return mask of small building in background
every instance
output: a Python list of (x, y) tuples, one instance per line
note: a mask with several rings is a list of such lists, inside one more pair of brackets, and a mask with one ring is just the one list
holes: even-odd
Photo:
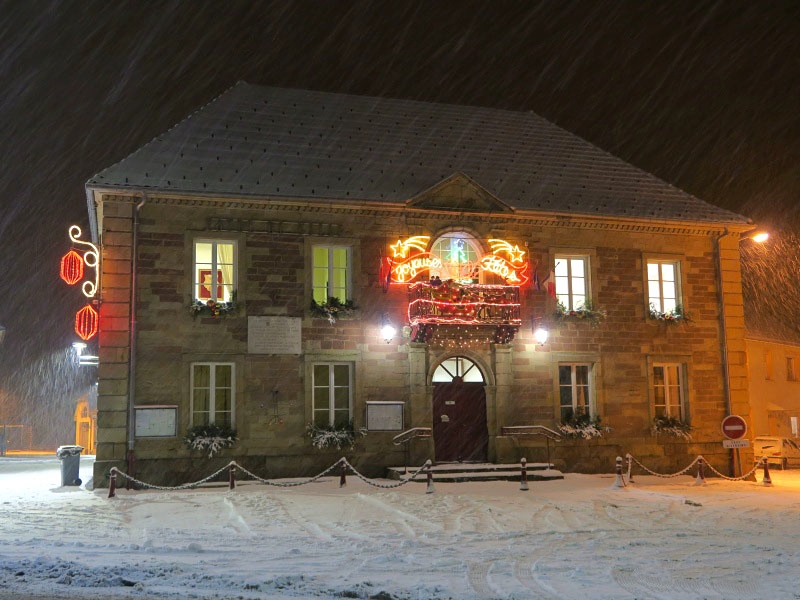
[(74, 415), (75, 426), (76, 430), (75, 435), (75, 444), (84, 448), (84, 454), (95, 454), (96, 450), (97, 409), (91, 406), (89, 396), (85, 395), (80, 398), (77, 403)]

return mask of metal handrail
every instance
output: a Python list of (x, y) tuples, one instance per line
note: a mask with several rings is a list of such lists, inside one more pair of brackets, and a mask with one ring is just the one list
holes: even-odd
[(432, 436), (432, 432), (431, 428), (421, 427), (416, 427), (405, 431), (395, 436), (392, 440), (394, 445), (399, 445), (410, 442), (412, 439), (419, 438), (429, 438)]
[(523, 436), (533, 436), (540, 435), (546, 437), (546, 448), (548, 469), (551, 465), (550, 458), (550, 440), (557, 442), (562, 438), (560, 433), (541, 425), (533, 425), (529, 426), (507, 426), (501, 427), (501, 435), (514, 437)]
[(531, 426), (505, 426), (501, 428), (501, 435), (514, 436), (522, 436), (541, 435), (558, 442), (562, 437), (560, 433), (544, 426), (536, 425)]

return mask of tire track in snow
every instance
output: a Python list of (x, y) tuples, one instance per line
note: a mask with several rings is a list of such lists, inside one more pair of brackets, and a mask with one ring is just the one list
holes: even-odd
[(489, 572), (495, 561), (483, 561), (479, 562), (474, 562), (469, 564), (467, 570), (467, 576), (469, 584), (481, 600), (491, 600), (505, 598), (506, 595), (494, 589), (489, 580)]

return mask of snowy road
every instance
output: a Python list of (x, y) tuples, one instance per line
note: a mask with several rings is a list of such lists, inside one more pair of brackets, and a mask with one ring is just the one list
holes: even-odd
[[(516, 483), (436, 484), (436, 493), (426, 496), (424, 484), (410, 484), (396, 490), (377, 490), (351, 477), (343, 490), (333, 478), (297, 488), (281, 489), (241, 483), (234, 492), (219, 488), (174, 492), (122, 492), (109, 501), (105, 490), (61, 489), (58, 462), (32, 461), (28, 470), (18, 462), (0, 458), (0, 598), (399, 598), (682, 599), (800, 599), (800, 471), (774, 472), (772, 489), (758, 483), (713, 480), (698, 488), (691, 477), (668, 479), (641, 477), (625, 490), (611, 490), (612, 477), (567, 474), (563, 481), (535, 482), (529, 492), (520, 492)], [(88, 480), (90, 461), (83, 462), (81, 475)]]

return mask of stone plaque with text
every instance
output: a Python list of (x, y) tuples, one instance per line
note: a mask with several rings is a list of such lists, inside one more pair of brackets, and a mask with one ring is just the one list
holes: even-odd
[(248, 354), (301, 354), (301, 327), (302, 319), (298, 317), (286, 317), (274, 316), (256, 317), (250, 316), (248, 320)]

